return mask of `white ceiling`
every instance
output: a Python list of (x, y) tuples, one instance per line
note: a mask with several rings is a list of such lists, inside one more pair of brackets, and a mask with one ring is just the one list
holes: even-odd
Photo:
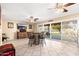
[[(54, 7), (55, 9), (55, 3), (3, 3), (5, 4), (1, 4), (2, 10), (2, 15), (6, 17), (7, 19), (12, 20), (22, 20), (26, 21), (28, 17), (32, 16), (40, 18), (39, 19), (39, 21), (42, 21), (51, 19), (63, 16), (75, 13), (79, 12), (79, 4), (76, 4), (71, 6), (66, 9), (70, 10), (66, 13), (56, 13)], [(50, 9), (51, 8), (53, 9)]]

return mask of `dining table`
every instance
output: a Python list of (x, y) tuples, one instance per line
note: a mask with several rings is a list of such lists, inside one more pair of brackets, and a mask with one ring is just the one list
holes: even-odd
[[(30, 44), (32, 45), (37, 45), (41, 44), (41, 42), (44, 38), (43, 39), (43, 34), (41, 33), (28, 33), (29, 41)], [(31, 42), (32, 43), (30, 43), (30, 42)]]

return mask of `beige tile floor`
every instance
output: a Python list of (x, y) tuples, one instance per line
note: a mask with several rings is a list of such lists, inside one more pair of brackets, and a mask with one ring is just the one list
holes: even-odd
[(12, 43), (14, 46), (16, 50), (16, 55), (19, 56), (79, 56), (79, 48), (77, 44), (75, 43), (70, 42), (66, 41), (60, 41), (62, 40), (58, 41), (60, 40), (54, 40), (46, 39), (46, 45), (43, 46), (39, 45), (34, 46), (30, 47), (28, 45), (28, 39), (21, 39), (17, 40), (18, 39), (10, 41), (4, 42), (3, 43), (3, 44), (10, 43)]

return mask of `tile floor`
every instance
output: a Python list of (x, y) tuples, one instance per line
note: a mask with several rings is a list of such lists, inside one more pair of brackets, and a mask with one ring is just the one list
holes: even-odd
[(3, 43), (3, 44), (10, 43), (12, 43), (15, 47), (16, 51), (16, 55), (19, 56), (79, 56), (79, 48), (77, 44), (75, 43), (69, 42), (67, 41), (55, 40), (46, 39), (46, 45), (43, 46), (39, 45), (34, 46), (30, 47), (28, 45), (28, 39), (21, 39), (17, 40), (18, 39), (10, 41), (4, 42)]

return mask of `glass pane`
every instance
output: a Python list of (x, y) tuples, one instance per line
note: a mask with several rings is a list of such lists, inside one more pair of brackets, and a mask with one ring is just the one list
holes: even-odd
[(45, 24), (44, 27), (44, 31), (46, 34), (46, 38), (50, 38), (50, 24)]
[(43, 25), (38, 25), (38, 32), (43, 32)]
[(55, 23), (51, 25), (51, 38), (53, 39), (60, 40), (61, 38), (61, 23)]
[(62, 40), (66, 40), (76, 42), (78, 37), (77, 36), (77, 21), (75, 19), (74, 21), (70, 21), (64, 22), (62, 24)]

